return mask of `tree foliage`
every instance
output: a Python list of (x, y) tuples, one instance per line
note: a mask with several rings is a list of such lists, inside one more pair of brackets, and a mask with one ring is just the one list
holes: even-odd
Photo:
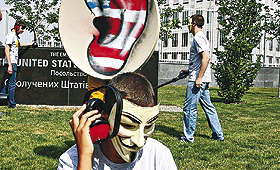
[[(270, 14), (268, 10), (267, 15), (270, 19), (270, 22), (268, 22), (266, 27), (264, 28), (267, 28), (266, 31), (268, 33), (273, 36), (269, 38), (275, 39), (274, 38), (278, 41), (279, 44), (280, 42), (280, 9), (278, 9), (273, 13), (275, 14)], [(280, 7), (280, 1), (276, 0), (275, 2), (277, 2)]]
[(219, 30), (222, 35), (223, 50), (216, 49), (217, 62), (212, 65), (212, 66), (215, 71), (214, 75), (219, 86), (220, 87), (219, 96), (222, 97), (225, 103), (235, 103), (240, 101), (245, 93), (252, 86), (254, 81), (261, 66), (260, 56), (259, 55), (256, 61), (252, 61), (252, 58), (251, 54), (253, 49), (260, 43), (263, 29), (263, 22), (264, 16), (260, 15), (263, 10), (263, 5), (253, 0), (220, 0), (219, 3), (218, 15), (219, 13), (218, 21), (221, 27)]
[(160, 33), (159, 37), (161, 40), (165, 40), (167, 38), (173, 38), (172, 31), (172, 29), (181, 29), (181, 20), (178, 18), (180, 17), (172, 17), (176, 15), (178, 16), (183, 10), (184, 9), (182, 5), (180, 4), (179, 3), (178, 7), (173, 9), (169, 7), (165, 8), (162, 6), (167, 2), (164, 0), (158, 0), (158, 5), (160, 8), (160, 25), (161, 23), (160, 29)]
[(10, 10), (9, 16), (10, 16), (16, 20), (20, 20), (24, 21), (27, 25), (27, 30), (31, 32), (35, 32), (37, 38), (41, 38), (45, 40), (49, 40), (52, 36), (57, 42), (59, 40), (58, 31), (58, 10), (59, 10), (58, 6), (60, 2), (60, 0), (4, 0), (7, 5), (11, 5), (12, 6)]
[[(4, 0), (7, 5), (11, 5), (10, 14), (8, 14), (16, 20), (24, 20), (28, 26), (27, 30), (31, 32), (35, 30), (37, 38), (43, 38), (44, 40), (48, 40), (52, 37), (57, 41), (59, 41), (59, 32), (57, 24), (58, 20), (59, 5), (62, 0)], [(173, 9), (169, 7), (160, 10), (160, 19), (161, 21), (160, 34), (159, 38), (163, 40), (167, 38), (173, 38), (172, 33), (172, 29), (181, 29), (181, 22), (179, 17), (173, 18), (174, 15), (179, 15), (179, 13), (183, 11), (183, 6), (178, 4), (178, 7)], [(165, 3), (165, 0), (158, 0), (158, 5), (162, 7)]]

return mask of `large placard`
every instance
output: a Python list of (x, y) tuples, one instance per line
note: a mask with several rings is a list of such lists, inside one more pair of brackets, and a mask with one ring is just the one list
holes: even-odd
[[(82, 96), (86, 93), (87, 89), (87, 75), (78, 69), (69, 59), (66, 53), (63, 49), (48, 48), (32, 49), (31, 48), (26, 51), (21, 50), (22, 57), (18, 60), (18, 72), (16, 86), (15, 99), (17, 103), (24, 104), (29, 104), (64, 105), (75, 105), (82, 104)], [(0, 80), (2, 80), (1, 86), (1, 90), (5, 81), (4, 52), (5, 49), (1, 48), (0, 57), (0, 74)]]
[[(18, 68), (18, 72), (16, 85), (15, 99), (18, 104), (37, 105), (69, 105), (78, 106), (82, 104), (84, 95), (87, 91), (87, 74), (83, 72), (72, 63), (64, 49), (58, 48), (40, 48), (34, 49), (30, 48), (26, 50), (23, 48), (19, 51), (23, 56), (19, 59)], [(158, 56), (156, 52), (148, 63), (141, 69), (141, 73), (145, 75), (151, 82), (153, 86), (157, 86), (158, 70)], [(1, 83), (0, 88), (2, 89), (5, 82), (4, 52), (4, 47), (0, 47), (0, 77)]]

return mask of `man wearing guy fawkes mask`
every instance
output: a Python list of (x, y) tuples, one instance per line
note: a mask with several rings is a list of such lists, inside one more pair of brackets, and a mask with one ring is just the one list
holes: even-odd
[[(100, 145), (96, 144), (93, 145), (89, 132), (89, 127), (93, 121), (101, 117), (101, 116), (108, 120), (111, 127), (115, 122), (115, 106), (109, 111), (104, 110), (101, 114), (96, 110), (82, 114), (86, 108), (85, 104), (73, 115), (70, 121), (74, 136), (76, 140), (76, 144), (67, 151), (60, 157), (58, 169), (126, 169), (140, 170), (149, 169), (156, 169), (160, 170), (169, 169), (177, 169), (174, 160), (170, 151), (168, 148), (159, 142), (149, 137), (155, 129), (155, 122), (158, 116), (159, 110), (159, 105), (156, 105), (155, 96), (152, 86), (144, 76), (134, 73), (125, 73), (117, 76), (112, 79), (108, 84), (117, 88), (120, 92), (122, 96), (123, 106), (118, 135), (111, 139), (104, 141)], [(111, 102), (106, 93), (105, 98), (105, 106)], [(110, 115), (105, 113), (110, 111)]]

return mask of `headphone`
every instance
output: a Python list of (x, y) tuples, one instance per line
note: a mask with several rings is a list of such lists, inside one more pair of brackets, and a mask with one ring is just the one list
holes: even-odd
[(16, 32), (20, 30), (20, 23), (17, 21), (15, 24), (14, 28)]
[[(90, 126), (90, 135), (93, 143), (101, 144), (103, 142), (114, 137), (118, 134), (120, 123), (123, 106), (122, 98), (121, 94), (118, 90), (118, 89), (111, 85), (106, 85), (99, 87), (89, 91), (85, 94), (84, 98), (84, 102), (87, 106), (84, 112), (85, 113), (92, 110), (98, 110), (99, 114), (103, 111), (104, 111), (109, 114), (114, 106), (115, 108), (116, 106), (116, 110), (113, 130), (110, 135), (110, 127), (109, 123), (106, 119), (102, 117), (93, 121), (91, 125)], [(90, 99), (91, 94), (94, 92), (102, 90), (103, 89), (107, 90), (106, 91), (105, 96), (106, 94), (108, 95), (113, 94), (114, 97), (114, 101), (111, 103), (108, 101), (104, 103), (101, 99), (97, 98)]]

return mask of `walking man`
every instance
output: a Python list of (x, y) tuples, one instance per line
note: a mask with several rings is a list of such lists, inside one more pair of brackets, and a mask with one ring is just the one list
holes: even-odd
[(210, 62), (210, 47), (209, 42), (206, 37), (202, 30), (204, 23), (204, 19), (202, 15), (194, 14), (190, 19), (189, 32), (193, 34), (194, 36), (190, 51), (190, 59), (189, 70), (181, 70), (184, 72), (189, 72), (189, 78), (183, 110), (184, 114), (183, 127), (184, 125), (184, 133), (182, 137), (181, 136), (181, 141), (188, 142), (193, 142), (196, 125), (197, 113), (197, 105), (199, 101), (206, 115), (209, 126), (212, 131), (212, 139), (223, 141), (224, 140), (222, 127), (221, 127), (216, 110), (210, 99), (209, 84), (211, 81), (211, 70), (209, 62)]

